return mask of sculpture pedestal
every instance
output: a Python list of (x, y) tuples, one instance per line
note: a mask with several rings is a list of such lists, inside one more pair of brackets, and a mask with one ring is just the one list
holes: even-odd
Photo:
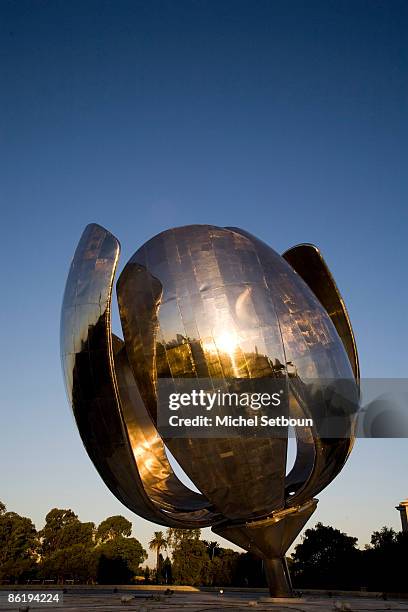
[(273, 589), (273, 598), (284, 598), (293, 597), (293, 590), (289, 571), (285, 557), (278, 558), (264, 559), (264, 569), (267, 580), (271, 592)]
[(270, 592), (271, 598), (289, 598), (293, 601), (293, 592), (290, 575), (285, 557), (286, 552), (315, 510), (318, 503), (318, 499), (313, 499), (301, 506), (289, 508), (274, 513), (268, 518), (239, 525), (225, 523), (212, 528), (212, 531), (248, 551), (253, 553), (262, 558)]

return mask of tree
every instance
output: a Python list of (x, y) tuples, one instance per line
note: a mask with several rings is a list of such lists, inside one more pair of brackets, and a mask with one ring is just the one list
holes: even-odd
[(182, 584), (194, 586), (198, 586), (208, 582), (208, 578), (210, 567), (210, 563), (205, 544), (197, 538), (193, 537), (180, 540), (173, 550), (173, 558), (172, 569), (174, 581), (178, 584)]
[(36, 530), (32, 522), (29, 518), (23, 517), (13, 512), (6, 512), (5, 507), (0, 516), (0, 580), (18, 581), (32, 572), (36, 564), (36, 556), (35, 551), (38, 543)]
[(96, 570), (97, 558), (94, 550), (90, 548), (87, 544), (81, 544), (79, 543), (56, 550), (46, 557), (46, 559), (41, 563), (40, 576), (47, 579), (54, 579), (59, 583), (64, 583), (68, 578), (78, 582), (84, 583), (96, 580)]
[(161, 576), (165, 584), (172, 584), (173, 582), (172, 569), (172, 564), (168, 556), (166, 558), (161, 565)]
[(203, 577), (206, 579), (206, 585), (211, 586), (230, 586), (235, 585), (239, 558), (241, 557), (241, 553), (229, 549), (225, 549), (218, 546), (216, 556), (214, 556), (209, 565), (209, 570), (206, 576)]
[(108, 518), (101, 522), (97, 529), (96, 534), (96, 538), (98, 542), (103, 543), (113, 539), (120, 536), (127, 537), (131, 535), (132, 527), (132, 523), (124, 517), (120, 515), (115, 515)]
[(39, 568), (41, 577), (48, 579), (54, 578), (59, 582), (63, 582), (67, 579), (72, 579), (79, 582), (86, 582), (96, 580), (96, 560), (94, 550), (94, 534), (95, 526), (93, 522), (82, 523), (72, 510), (54, 508), (47, 514), (44, 528), (40, 531), (42, 560)]
[(383, 526), (381, 530), (373, 532), (371, 536), (371, 544), (374, 549), (384, 549), (390, 547), (396, 543), (397, 539), (397, 534), (394, 529)]
[(62, 549), (79, 544), (84, 545), (88, 547), (92, 547), (94, 543), (93, 538), (95, 526), (92, 522), (83, 523), (78, 520), (78, 521), (69, 524), (62, 528), (58, 540), (58, 549)]
[(133, 575), (133, 573), (124, 559), (120, 557), (108, 557), (103, 553), (99, 558), (97, 568), (97, 578), (98, 584), (126, 584), (130, 583)]
[(0, 515), (4, 514), (6, 512), (6, 508), (5, 504), (0, 501)]
[(214, 555), (215, 551), (219, 548), (218, 542), (214, 541), (211, 541), (203, 540), (204, 545), (205, 544), (207, 551), (208, 557), (209, 555), (210, 560), (213, 560)]
[(60, 509), (55, 508), (46, 515), (46, 523), (44, 527), (39, 533), (41, 540), (41, 547), (42, 557), (46, 558), (58, 551), (67, 548), (77, 545), (83, 545), (89, 547), (93, 547), (93, 541), (95, 525), (91, 522), (83, 523), (79, 520), (77, 516), (72, 510)]
[(234, 586), (257, 588), (266, 586), (266, 578), (263, 569), (263, 563), (261, 559), (250, 552), (242, 553), (238, 557), (234, 572), (233, 581)]
[(219, 556), (222, 550), (217, 541), (209, 541), (203, 540), (204, 543), (207, 549), (208, 557), (209, 555), (210, 560), (213, 560), (214, 556)]
[(145, 579), (145, 584), (149, 584), (150, 582), (150, 570), (148, 566), (147, 566), (143, 569), (144, 581)]
[(396, 534), (396, 544), (393, 562), (394, 574), (393, 576), (394, 580), (395, 591), (407, 593), (408, 591), (408, 587), (406, 575), (406, 565), (408, 557), (408, 532), (402, 532), (402, 531)]
[(162, 531), (155, 531), (153, 537), (149, 543), (149, 550), (156, 550), (156, 579), (159, 583), (160, 565), (160, 554), (161, 550), (167, 548), (167, 542)]
[(371, 539), (371, 545), (366, 547), (366, 549), (363, 553), (364, 578), (365, 584), (370, 590), (381, 590), (384, 592), (407, 592), (406, 569), (406, 561), (408, 557), (408, 534), (401, 532), (397, 533), (391, 528), (384, 527), (379, 531), (373, 532)]
[(138, 540), (133, 538), (118, 536), (98, 546), (97, 551), (100, 557), (102, 555), (107, 559), (121, 559), (123, 563), (125, 563), (131, 575), (134, 576), (138, 571), (140, 565), (147, 559), (147, 554)]
[(79, 522), (76, 514), (71, 509), (63, 509), (53, 508), (46, 516), (46, 522), (44, 528), (39, 533), (41, 540), (41, 548), (43, 556), (47, 556), (57, 550), (60, 546), (61, 533), (64, 528), (74, 523)]
[(95, 533), (95, 526), (93, 522), (82, 523), (73, 511), (55, 508), (47, 514), (45, 527), (41, 531), (43, 557), (40, 568), (40, 573), (43, 578), (53, 578), (62, 583), (68, 578), (80, 582), (89, 582), (97, 579), (102, 583), (128, 583), (133, 575), (137, 572), (140, 564), (147, 556), (140, 543), (134, 538), (126, 537), (131, 535), (132, 524), (122, 516), (112, 516), (103, 521)]
[(303, 541), (297, 545), (293, 557), (293, 578), (296, 586), (314, 588), (359, 588), (361, 580), (360, 562), (362, 553), (356, 548), (357, 538), (351, 537), (332, 527), (318, 523), (315, 528), (306, 530)]
[(201, 530), (199, 529), (186, 529), (168, 528), (166, 533), (167, 535), (167, 542), (168, 546), (172, 549), (176, 548), (182, 541), (200, 540)]

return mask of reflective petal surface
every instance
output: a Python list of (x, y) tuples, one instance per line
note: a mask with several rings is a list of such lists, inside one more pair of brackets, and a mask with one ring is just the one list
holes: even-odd
[[(108, 232), (99, 226), (93, 224), (87, 226), (79, 243), (70, 269), (63, 301), (61, 320), (61, 356), (67, 392), (81, 436), (89, 456), (110, 490), (131, 510), (149, 520), (166, 525), (182, 527), (196, 527), (214, 524), (222, 518), (210, 510), (208, 501), (183, 485), (174, 474), (165, 454), (163, 442), (158, 437), (132, 380), (126, 357), (121, 351), (122, 341), (115, 339), (116, 356), (114, 354), (110, 318), (110, 308), (112, 285), (120, 249), (118, 241)], [(119, 372), (119, 385), (116, 378), (115, 361)], [(126, 409), (122, 410), (121, 395)]]

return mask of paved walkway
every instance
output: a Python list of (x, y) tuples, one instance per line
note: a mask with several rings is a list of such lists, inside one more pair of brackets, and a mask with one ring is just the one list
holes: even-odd
[[(124, 591), (116, 593), (110, 592), (77, 592), (71, 590), (64, 595), (64, 605), (46, 604), (30, 604), (29, 612), (36, 610), (48, 610), (54, 612), (108, 612), (118, 610), (125, 612), (176, 612), (180, 611), (191, 612), (214, 612), (221, 611), (238, 612), (252, 610), (259, 612), (273, 611), (278, 612), (326, 612), (330, 611), (337, 612), (404, 611), (408, 612), (408, 600), (394, 601), (384, 601), (380, 599), (343, 597), (339, 598), (317, 597), (309, 596), (300, 602), (288, 603), (265, 603), (260, 600), (266, 593), (225, 592), (224, 594), (198, 592), (194, 593), (173, 593), (170, 597), (163, 594), (154, 594)], [(0, 604), (0, 610), (14, 611), (19, 610), (26, 612), (26, 604), (20, 604), (12, 607), (3, 600)]]

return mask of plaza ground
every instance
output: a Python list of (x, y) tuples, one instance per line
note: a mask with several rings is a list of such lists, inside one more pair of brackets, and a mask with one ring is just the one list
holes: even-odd
[[(226, 610), (230, 612), (238, 612), (249, 610), (284, 612), (315, 612), (338, 611), (359, 612), (408, 611), (408, 599), (398, 598), (383, 599), (379, 594), (356, 594), (334, 593), (330, 596), (323, 593), (305, 593), (300, 601), (277, 603), (262, 602), (262, 598), (269, 596), (266, 590), (233, 590), (225, 589), (223, 595), (217, 592), (192, 589), (175, 589), (169, 597), (165, 592), (154, 587), (148, 588), (122, 587), (72, 587), (65, 589), (63, 605), (47, 604), (30, 604), (29, 611), (42, 610), (72, 612), (108, 612), (118, 610), (133, 612), (177, 612), (181, 610), (188, 612), (214, 612)], [(0, 591), (0, 610), (14, 610), (26, 611), (27, 604), (22, 603), (12, 606), (5, 601), (5, 594), (12, 589), (3, 587)], [(20, 593), (27, 592), (30, 587), (17, 588)], [(30, 590), (40, 591), (39, 587)], [(52, 589), (46, 589), (48, 593)]]

